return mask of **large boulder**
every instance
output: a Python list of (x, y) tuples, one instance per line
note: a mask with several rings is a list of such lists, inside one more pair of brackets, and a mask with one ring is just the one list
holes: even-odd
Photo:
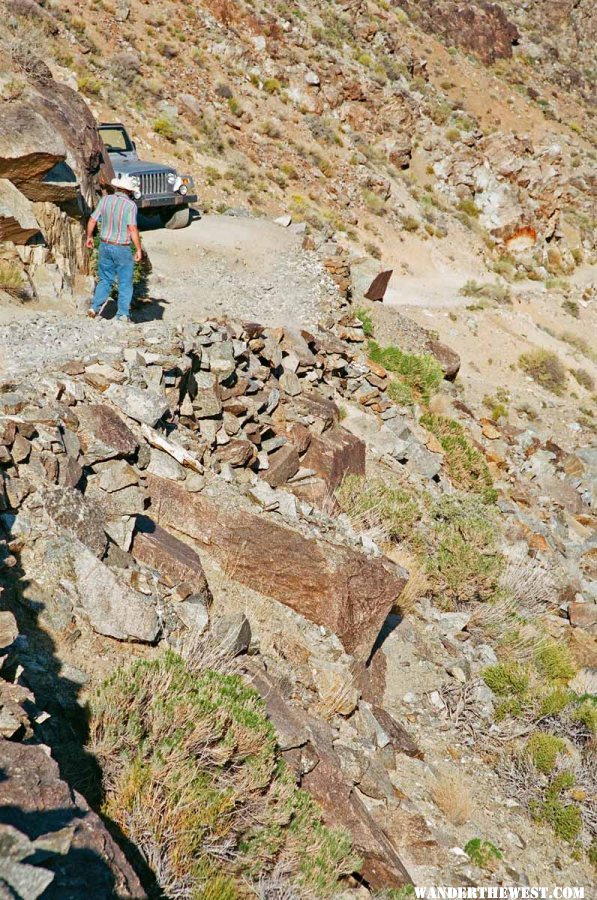
[(201, 544), (230, 574), (233, 579), (281, 602), (316, 624), (325, 626), (338, 635), (347, 651), (362, 660), (368, 658), (385, 620), (406, 582), (406, 573), (385, 558), (372, 558), (348, 547), (306, 537), (300, 532), (248, 511), (237, 505), (228, 507), (222, 497), (213, 498), (204, 493), (191, 495), (180, 484), (153, 476), (148, 476), (152, 518), (165, 528), (181, 532)]
[[(72, 900), (112, 900), (116, 897), (126, 900), (142, 900), (147, 896), (135, 872), (101, 819), (90, 808), (84, 798), (61, 779), (57, 764), (43, 747), (16, 743), (0, 739), (0, 769), (2, 773), (2, 803), (0, 807), (0, 826), (9, 826), (36, 843), (30, 862), (43, 861), (43, 869), (36, 868), (28, 873), (30, 880), (35, 873), (44, 874), (47, 886), (43, 892), (43, 900), (56, 900), (60, 898)], [(1, 896), (18, 896), (10, 892)]]

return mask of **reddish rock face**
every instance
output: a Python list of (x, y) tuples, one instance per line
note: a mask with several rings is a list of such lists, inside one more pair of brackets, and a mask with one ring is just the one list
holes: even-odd
[(208, 602), (212, 601), (211, 595), (199, 556), (192, 548), (166, 531), (147, 517), (141, 515), (137, 520), (137, 529), (131, 550), (133, 556), (137, 561), (153, 568), (172, 586), (184, 582), (190, 586), (194, 594), (199, 594)]
[(367, 659), (383, 623), (407, 581), (405, 573), (386, 559), (373, 559), (350, 548), (308, 538), (296, 531), (239, 508), (232, 509), (203, 494), (189, 495), (182, 486), (151, 475), (148, 479), (152, 517), (165, 528), (177, 530), (201, 543), (235, 580), (283, 603), (313, 622), (326, 626), (338, 635), (347, 651), (360, 659)]
[(365, 475), (365, 445), (363, 441), (339, 426), (329, 430), (318, 437), (312, 436), (311, 442), (302, 462), (303, 466), (314, 470), (318, 476), (324, 479), (330, 491), (336, 490), (346, 475)]
[(492, 64), (498, 59), (512, 57), (512, 45), (519, 39), (518, 30), (498, 5), (480, 0), (469, 0), (465, 3), (457, 0), (395, 0), (395, 4), (406, 10), (424, 30), (443, 36), (450, 43), (472, 52), (487, 64)]
[(355, 848), (364, 860), (360, 874), (371, 887), (381, 889), (396, 888), (412, 883), (409, 875), (392, 845), (381, 829), (373, 822), (362, 801), (355, 793), (340, 774), (338, 761), (333, 752), (328, 756), (323, 756), (321, 747), (317, 746), (319, 761), (313, 770), (303, 777), (302, 785), (317, 801), (322, 807), (327, 824), (348, 829), (351, 834)]
[(296, 448), (291, 444), (286, 444), (269, 456), (269, 469), (262, 473), (262, 476), (273, 488), (281, 485), (298, 472), (300, 464), (299, 456)]

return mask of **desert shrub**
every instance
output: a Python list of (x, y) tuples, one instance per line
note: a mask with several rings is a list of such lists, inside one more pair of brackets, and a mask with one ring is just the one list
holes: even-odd
[(513, 695), (521, 697), (527, 694), (530, 683), (530, 673), (528, 667), (517, 662), (505, 662), (488, 667), (483, 674), (483, 679), (488, 687), (499, 697), (509, 697)]
[(562, 304), (562, 309), (570, 315), (575, 318), (580, 318), (580, 308), (578, 303), (570, 299), (565, 299)]
[(595, 350), (586, 339), (572, 332), (566, 331), (559, 335), (559, 338), (567, 343), (575, 349), (594, 362), (597, 362), (597, 353)]
[(492, 870), (495, 866), (496, 862), (502, 858), (502, 852), (491, 842), (479, 838), (475, 838), (468, 841), (464, 848), (465, 852), (473, 863), (482, 868)]
[(405, 215), (400, 218), (402, 228), (409, 233), (413, 233), (417, 231), (420, 225), (420, 221), (413, 216), (409, 215)]
[(355, 317), (361, 322), (365, 336), (370, 337), (374, 334), (374, 326), (371, 314), (365, 308), (356, 308), (354, 312)]
[(590, 374), (583, 368), (578, 368), (580, 369), (572, 370), (572, 374), (578, 383), (586, 389), (592, 391), (595, 385), (594, 380)]
[(459, 292), (462, 296), (475, 297), (491, 301), (501, 304), (511, 303), (511, 295), (510, 290), (506, 285), (502, 285), (497, 282), (490, 284), (482, 284), (473, 280), (468, 280), (462, 287)]
[(410, 532), (414, 524), (420, 517), (420, 511), (415, 499), (390, 478), (368, 478), (356, 475), (350, 475), (345, 477), (336, 494), (337, 499), (341, 507), (350, 517), (360, 530), (373, 531), (379, 540), (392, 540), (405, 538)]
[(554, 735), (543, 732), (537, 731), (529, 737), (525, 746), (525, 750), (529, 755), (537, 769), (544, 774), (548, 775), (554, 770), (558, 756), (567, 750), (565, 741)]
[(154, 120), (152, 127), (155, 133), (169, 141), (174, 142), (177, 140), (177, 131), (173, 122), (169, 118), (162, 116)]
[(545, 797), (543, 801), (536, 801), (531, 804), (531, 813), (535, 819), (548, 823), (552, 828), (557, 836), (570, 843), (576, 842), (582, 830), (582, 816), (580, 807), (575, 803), (566, 803), (562, 798), (565, 792), (574, 787), (575, 779), (572, 773), (563, 770), (550, 783), (545, 791)]
[(282, 86), (279, 80), (275, 78), (266, 78), (263, 82), (262, 86), (266, 93), (273, 95), (275, 94), (279, 94), (282, 89)]
[(487, 464), (481, 452), (472, 446), (466, 435), (463, 427), (456, 421), (444, 416), (427, 413), (421, 417), (421, 424), (437, 437), (445, 454), (445, 464), (448, 475), (455, 487), (479, 494), (486, 503), (493, 503), (497, 496)]
[(368, 211), (376, 215), (382, 216), (385, 212), (385, 201), (376, 193), (368, 189), (364, 188), (362, 193), (364, 204)]
[(427, 560), (427, 570), (435, 595), (443, 607), (452, 608), (459, 603), (476, 600), (487, 601), (496, 594), (504, 561), (498, 547), (498, 533), (495, 520), (486, 507), (477, 500), (459, 494), (444, 497), (436, 503), (432, 513), (434, 521), (433, 534), (433, 544)]
[(395, 376), (388, 391), (389, 396), (397, 402), (405, 404), (410, 404), (417, 402), (428, 404), (433, 393), (437, 390), (443, 379), (443, 372), (436, 358), (428, 354), (418, 355), (405, 353), (397, 347), (393, 346), (382, 348), (374, 341), (369, 341), (368, 352), (371, 359), (385, 368)]
[(519, 356), (519, 367), (534, 380), (543, 387), (558, 395), (562, 394), (566, 385), (566, 369), (557, 355), (553, 352), (541, 348)]
[(278, 757), (274, 728), (265, 716), (263, 700), (236, 675), (212, 670), (193, 671), (187, 661), (170, 650), (155, 660), (138, 662), (126, 669), (118, 669), (97, 691), (91, 703), (91, 732), (94, 751), (103, 767), (106, 812), (140, 848), (160, 878), (161, 887), (168, 896), (184, 895), (199, 897), (213, 896), (216, 883), (221, 896), (235, 900), (244, 894), (243, 886), (283, 864), (297, 890), (323, 897), (335, 895), (340, 878), (357, 867), (346, 833), (323, 826), (320, 811), (307, 793), (299, 790)]
[(110, 62), (110, 70), (115, 78), (125, 81), (135, 77), (141, 72), (141, 61), (138, 54), (124, 51), (114, 54)]
[[(510, 659), (485, 669), (482, 676), (485, 682), (501, 701), (496, 710), (496, 718), (499, 722), (507, 717), (525, 717), (529, 722), (549, 720), (551, 730), (557, 730), (557, 721), (568, 721), (574, 709), (578, 707), (576, 695), (566, 686), (575, 673), (568, 648), (547, 638), (539, 631), (535, 631), (531, 636), (525, 649), (524, 662)], [(562, 731), (567, 734), (574, 730), (568, 725), (562, 724)]]
[(579, 723), (585, 727), (589, 735), (593, 735), (597, 734), (597, 697), (593, 696), (581, 701), (572, 714), (573, 721)]
[(464, 199), (459, 202), (457, 208), (461, 211), (474, 218), (479, 218), (480, 211), (473, 199)]
[(372, 257), (379, 260), (382, 258), (382, 252), (378, 245), (371, 242), (365, 242), (365, 248), (366, 252)]
[(85, 94), (94, 96), (98, 96), (101, 92), (102, 85), (100, 80), (91, 74), (89, 73), (80, 73), (77, 78), (77, 84), (80, 91)]
[(535, 655), (535, 664), (540, 675), (549, 681), (561, 684), (566, 683), (575, 676), (576, 670), (569, 651), (566, 645), (550, 640), (542, 643), (538, 648)]

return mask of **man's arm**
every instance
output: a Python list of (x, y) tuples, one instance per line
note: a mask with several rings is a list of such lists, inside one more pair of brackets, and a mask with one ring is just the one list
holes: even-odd
[(87, 232), (86, 245), (87, 249), (92, 250), (94, 245), (93, 237), (97, 224), (97, 220), (92, 216), (89, 220), (87, 226)]
[(135, 262), (141, 262), (143, 254), (138, 227), (135, 225), (129, 225), (128, 228), (130, 235), (136, 251), (134, 257)]

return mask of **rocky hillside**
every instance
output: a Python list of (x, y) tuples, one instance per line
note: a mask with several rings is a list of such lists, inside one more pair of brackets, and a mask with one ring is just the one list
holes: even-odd
[[(529, 3), (404, 0), (139, 2), (4, 0), (0, 55), (0, 803), (0, 893), (18, 897), (129, 898), (404, 900), (417, 884), (575, 885), (591, 893), (596, 863), (597, 453), (595, 448), (594, 163), (589, 58), (595, 10), (586, 2)], [(96, 120), (125, 120), (143, 154), (193, 172), (207, 217), (177, 237), (144, 236), (156, 250), (132, 325), (83, 319), (76, 309), (92, 285), (82, 228), (102, 175)], [(214, 237), (232, 223), (225, 254)], [(194, 228), (211, 228), (207, 247)]]

